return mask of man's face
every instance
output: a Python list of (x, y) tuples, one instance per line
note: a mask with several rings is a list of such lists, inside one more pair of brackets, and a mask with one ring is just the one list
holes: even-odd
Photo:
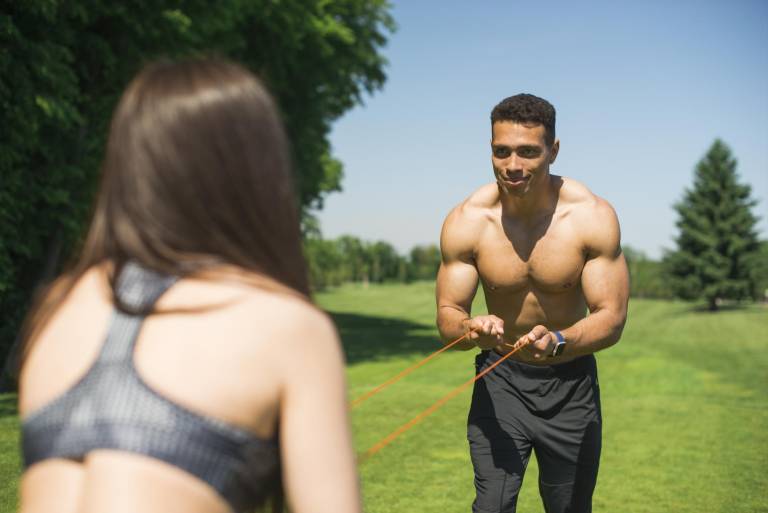
[(493, 123), (492, 130), (492, 163), (496, 180), (502, 192), (516, 196), (523, 196), (531, 190), (546, 182), (549, 175), (549, 165), (554, 162), (559, 146), (557, 139), (550, 148), (545, 141), (545, 127), (541, 124), (524, 124), (508, 121), (501, 121)]

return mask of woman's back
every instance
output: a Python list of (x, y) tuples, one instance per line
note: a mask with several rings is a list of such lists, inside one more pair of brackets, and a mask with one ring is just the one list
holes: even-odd
[[(328, 511), (357, 511), (356, 487), (345, 411), (343, 372), (337, 339), (329, 321), (313, 307), (299, 299), (253, 287), (231, 271), (212, 279), (182, 279), (158, 299), (156, 310), (172, 312), (149, 316), (141, 325), (132, 359), (139, 378), (153, 393), (192, 413), (222, 422), (268, 444), (280, 433), (286, 488), (296, 511), (313, 503), (316, 512), (319, 497), (326, 501)], [(21, 493), (23, 513), (50, 512), (228, 512), (232, 504), (208, 482), (173, 464), (173, 457), (164, 461), (129, 451), (94, 448), (81, 460), (56, 457), (44, 460), (29, 467), (23, 476)], [(87, 271), (32, 344), (20, 379), (20, 411), (23, 421), (64, 395), (92, 368), (104, 344), (114, 311), (104, 267)], [(328, 466), (337, 466), (342, 480), (354, 491), (333, 499), (322, 487)], [(313, 432), (307, 432), (307, 423), (312, 422)], [(313, 447), (319, 441), (326, 447)], [(193, 445), (188, 451), (201, 449)]]
[[(20, 404), (25, 462), (21, 496), (23, 512), (216, 512), (245, 510), (282, 488), (293, 513), (357, 513), (361, 509), (346, 406), (343, 360), (333, 323), (310, 304), (306, 264), (302, 252), (300, 219), (284, 130), (275, 103), (258, 78), (239, 65), (213, 58), (149, 64), (127, 85), (112, 118), (92, 221), (77, 260), (28, 314), (21, 354)], [(125, 269), (141, 286), (121, 297)], [(122, 309), (114, 313), (113, 290)]]

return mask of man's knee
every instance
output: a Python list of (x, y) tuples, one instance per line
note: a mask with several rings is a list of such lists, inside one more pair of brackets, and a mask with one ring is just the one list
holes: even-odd
[(544, 506), (546, 513), (591, 513), (592, 509), (592, 497), (596, 482), (596, 470), (594, 473), (588, 470), (589, 476), (584, 475), (578, 476), (575, 481), (564, 483), (548, 483), (539, 477), (539, 490)]
[(503, 475), (498, 475), (491, 478), (483, 478), (476, 476), (475, 481), (476, 497), (472, 507), (472, 513), (515, 513), (517, 501), (523, 478), (522, 474), (509, 474), (503, 473)]
[(472, 507), (473, 513), (514, 513), (520, 488), (532, 445), (512, 429), (504, 430), (494, 418), (491, 422), (473, 422), (468, 427), (468, 439), (475, 478), (476, 498)]

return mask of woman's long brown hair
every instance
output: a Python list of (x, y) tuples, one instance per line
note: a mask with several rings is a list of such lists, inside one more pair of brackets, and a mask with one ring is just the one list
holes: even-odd
[(226, 264), (240, 268), (307, 298), (309, 294), (306, 265), (301, 249), (299, 219), (284, 130), (272, 99), (258, 79), (242, 67), (220, 59), (201, 59), (178, 62), (158, 62), (145, 67), (126, 89), (113, 115), (93, 217), (81, 251), (69, 268), (42, 293), (28, 315), (23, 328), (19, 365), (23, 364), (31, 341), (68, 295), (79, 278), (96, 264), (109, 263), (109, 277), (113, 292), (119, 272), (129, 259), (156, 271), (183, 276)]
[[(70, 266), (51, 286), (41, 291), (22, 328), (22, 344), (17, 357), (19, 370), (37, 334), (60, 306), (84, 272), (106, 262), (116, 307), (127, 309), (114, 294), (116, 278), (128, 260), (154, 270), (178, 276), (197, 274), (226, 264), (264, 278), (264, 283), (308, 299), (309, 293), (306, 264), (301, 249), (298, 209), (293, 188), (285, 132), (272, 99), (256, 77), (236, 64), (217, 59), (202, 59), (179, 62), (160, 62), (149, 65), (128, 85), (113, 115), (93, 217), (81, 251)], [(282, 494), (277, 490), (275, 510), (281, 509)]]

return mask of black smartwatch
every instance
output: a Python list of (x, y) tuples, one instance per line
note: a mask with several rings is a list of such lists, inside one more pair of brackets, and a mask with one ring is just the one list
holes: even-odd
[(564, 350), (566, 345), (566, 341), (562, 334), (558, 330), (553, 332), (557, 340), (557, 342), (552, 351), (550, 357), (556, 357), (562, 354)]

